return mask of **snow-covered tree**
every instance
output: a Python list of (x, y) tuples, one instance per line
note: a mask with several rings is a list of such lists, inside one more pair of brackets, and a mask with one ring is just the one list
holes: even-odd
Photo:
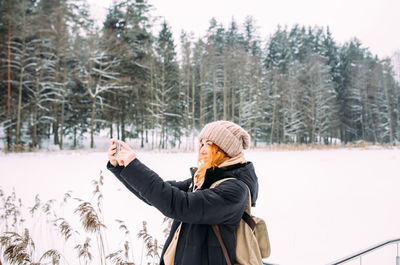
[[(180, 92), (179, 85), (179, 70), (176, 55), (175, 46), (170, 28), (164, 20), (156, 42), (156, 52), (158, 57), (157, 68), (157, 76), (155, 90), (155, 103), (158, 111), (157, 116), (160, 120), (156, 123), (160, 125), (160, 129), (159, 148), (166, 148), (169, 140), (173, 146), (180, 141), (182, 124), (183, 97)], [(168, 138), (172, 135), (172, 139)]]
[(111, 58), (106, 51), (101, 48), (101, 43), (98, 35), (94, 34), (88, 41), (87, 46), (86, 56), (82, 55), (85, 60), (81, 62), (80, 69), (80, 79), (85, 86), (88, 95), (91, 100), (90, 136), (91, 135), (90, 147), (94, 148), (94, 138), (95, 122), (104, 122), (96, 119), (96, 112), (99, 105), (102, 110), (104, 105), (103, 93), (107, 91), (119, 88), (117, 81), (118, 73), (115, 68), (119, 65), (119, 61), (115, 58)]

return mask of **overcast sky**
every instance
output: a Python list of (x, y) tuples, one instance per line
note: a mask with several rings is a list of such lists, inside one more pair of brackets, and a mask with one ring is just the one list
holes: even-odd
[[(360, 39), (364, 47), (368, 47), (373, 54), (378, 54), (379, 57), (392, 56), (395, 51), (400, 50), (400, 0), (299, 0), (247, 0), (243, 1), (235, 0), (199, 0), (195, 1), (183, 0), (148, 0), (154, 7), (153, 15), (163, 17), (171, 27), (177, 44), (179, 40), (181, 30), (194, 33), (196, 38), (204, 36), (209, 25), (209, 21), (213, 17), (227, 28), (233, 17), (238, 24), (243, 23), (246, 16), (250, 15), (256, 20), (256, 24), (259, 28), (259, 35), (262, 40), (267, 40), (269, 36), (275, 32), (278, 24), (291, 26), (296, 23), (301, 25), (310, 26), (316, 25), (325, 27), (329, 26), (335, 39), (340, 45), (354, 37)], [(106, 13), (106, 8), (112, 4), (113, 0), (87, 0), (91, 5), (91, 11), (98, 20), (104, 20)]]

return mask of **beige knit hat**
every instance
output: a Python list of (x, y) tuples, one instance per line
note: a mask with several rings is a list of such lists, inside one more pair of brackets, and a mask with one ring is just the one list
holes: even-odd
[(233, 122), (220, 120), (206, 124), (200, 133), (199, 137), (199, 141), (205, 139), (211, 141), (219, 147), (230, 157), (234, 157), (240, 154), (244, 150), (249, 148), (250, 142), (250, 137), (248, 133), (241, 127)]

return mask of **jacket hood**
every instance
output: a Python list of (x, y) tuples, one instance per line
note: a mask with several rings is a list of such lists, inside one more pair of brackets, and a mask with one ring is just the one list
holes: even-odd
[[(221, 168), (215, 167), (207, 169), (205, 179), (203, 184), (200, 189), (205, 189), (209, 188), (215, 182), (225, 178), (235, 178), (244, 182), (249, 188), (251, 193), (252, 205), (255, 205), (256, 201), (258, 197), (258, 178), (255, 172), (254, 166), (252, 162), (248, 162), (243, 164), (237, 164)], [(198, 168), (191, 168), (192, 178), (193, 180), (194, 175)]]

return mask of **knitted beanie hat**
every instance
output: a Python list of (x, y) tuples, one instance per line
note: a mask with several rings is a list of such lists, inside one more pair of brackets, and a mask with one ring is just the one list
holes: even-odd
[(209, 123), (204, 127), (200, 133), (199, 137), (199, 141), (202, 141), (204, 139), (211, 141), (219, 147), (230, 157), (234, 157), (240, 154), (244, 150), (249, 148), (250, 142), (250, 137), (248, 133), (241, 127), (233, 122), (221, 120)]

